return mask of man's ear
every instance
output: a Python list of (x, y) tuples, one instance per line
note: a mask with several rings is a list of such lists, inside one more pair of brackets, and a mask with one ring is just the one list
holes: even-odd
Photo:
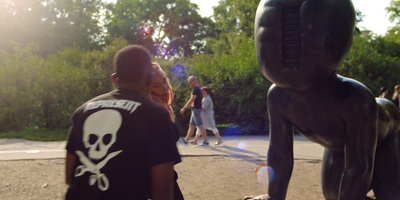
[(119, 81), (119, 77), (118, 76), (116, 73), (112, 73), (111, 76), (112, 82), (114, 86), (118, 86)]

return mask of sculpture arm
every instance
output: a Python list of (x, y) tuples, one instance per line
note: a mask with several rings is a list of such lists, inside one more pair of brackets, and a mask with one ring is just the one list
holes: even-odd
[(364, 199), (366, 194), (370, 188), (370, 184), (372, 179), (375, 153), (377, 142), (377, 112), (371, 111), (352, 118), (356, 120), (348, 120), (354, 123), (348, 125), (348, 128), (346, 136), (345, 151), (345, 166), (342, 177), (340, 187), (339, 200)]
[(269, 132), (270, 142), (267, 159), (267, 164), (272, 168), (275, 173), (275, 178), (269, 183), (268, 193), (271, 199), (278, 200), (285, 199), (288, 185), (292, 173), (293, 167), (293, 127), (283, 116), (281, 112), (280, 106), (285, 106), (280, 99), (282, 95), (278, 93), (274, 94), (273, 90), (270, 90), (268, 95), (269, 125)]

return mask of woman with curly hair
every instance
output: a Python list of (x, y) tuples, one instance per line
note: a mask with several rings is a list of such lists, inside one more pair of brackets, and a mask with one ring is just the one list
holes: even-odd
[(175, 117), (171, 106), (173, 99), (173, 92), (169, 80), (166, 76), (165, 73), (158, 63), (153, 63), (153, 77), (152, 88), (151, 97), (153, 101), (161, 105), (167, 109), (170, 114), (171, 120), (171, 121), (175, 122)]
[[(153, 68), (152, 87), (151, 95), (151, 99), (155, 102), (166, 108), (170, 115), (171, 121), (174, 122), (175, 120), (173, 110), (171, 106), (173, 99), (173, 92), (168, 78), (167, 78), (165, 73), (158, 63), (154, 63), (152, 64)], [(179, 186), (177, 182), (178, 176), (178, 175), (174, 169), (174, 180), (175, 178), (174, 187), (174, 200), (183, 200), (184, 198), (182, 194)], [(180, 135), (176, 135), (176, 140), (178, 140)]]

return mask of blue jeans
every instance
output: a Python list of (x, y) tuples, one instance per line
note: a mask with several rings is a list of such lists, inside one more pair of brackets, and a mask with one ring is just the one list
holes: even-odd
[(202, 118), (201, 117), (202, 109), (194, 108), (192, 108), (191, 113), (191, 117), (189, 125), (198, 126), (202, 126), (203, 124)]

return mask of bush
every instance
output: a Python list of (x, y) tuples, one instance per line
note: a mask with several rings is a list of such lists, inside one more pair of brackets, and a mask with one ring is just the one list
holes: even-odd
[(400, 77), (398, 76), (400, 73), (400, 64), (399, 59), (388, 54), (383, 54), (378, 52), (379, 48), (375, 48), (376, 42), (372, 39), (368, 38), (364, 38), (356, 35), (353, 40), (353, 44), (347, 57), (345, 61), (339, 70), (339, 74), (355, 79), (366, 85), (372, 91), (375, 96), (380, 95), (378, 94), (380, 87), (385, 86), (390, 89), (395, 85), (400, 83)]
[(110, 75), (112, 71), (112, 65), (113, 55), (123, 46), (127, 45), (126, 41), (116, 39), (116, 42), (106, 48), (102, 51), (84, 51), (77, 47), (67, 48), (50, 56), (46, 59), (36, 55), (38, 51), (38, 46), (33, 44), (22, 48), (15, 44), (13, 55), (5, 52), (0, 52), (0, 83), (2, 86), (0, 92), (0, 131), (9, 130), (20, 130), (27, 127), (66, 128), (71, 124), (70, 118), (73, 112), (76, 108), (88, 100), (100, 94), (110, 91), (112, 87), (110, 79)]
[[(191, 75), (197, 76), (200, 86), (207, 86), (212, 90), (210, 95), (213, 100), (215, 115), (217, 124), (227, 124), (232, 123), (240, 125), (242, 134), (264, 131), (267, 126), (267, 112), (266, 99), (267, 91), (271, 83), (264, 78), (259, 71), (256, 59), (254, 43), (251, 39), (243, 38), (239, 38), (238, 48), (228, 54), (216, 56), (210, 55), (197, 55), (190, 59), (184, 59), (176, 60), (172, 63), (164, 62), (160, 61), (161, 66), (168, 72), (174, 91), (175, 97), (173, 105), (176, 116), (176, 122), (185, 135), (190, 117), (190, 112), (186, 112), (184, 116), (178, 113), (190, 97), (191, 89), (187, 82), (187, 78)], [(174, 73), (174, 67), (178, 64), (186, 69), (183, 74), (178, 73)]]

